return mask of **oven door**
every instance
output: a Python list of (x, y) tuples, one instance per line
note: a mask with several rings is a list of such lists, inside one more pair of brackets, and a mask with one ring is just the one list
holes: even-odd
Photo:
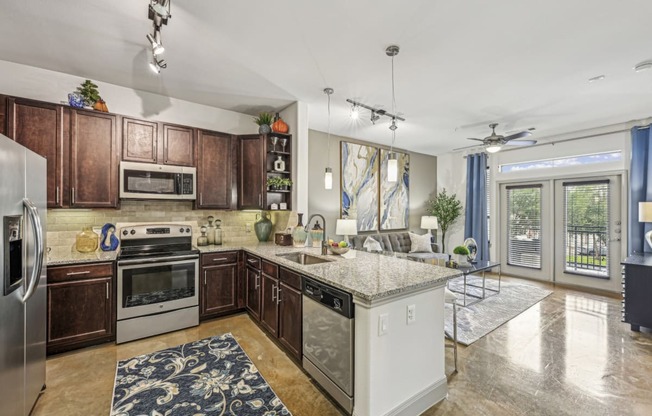
[(117, 319), (119, 320), (160, 313), (198, 305), (198, 291), (199, 259), (197, 255), (155, 259), (139, 259), (118, 261), (118, 284)]

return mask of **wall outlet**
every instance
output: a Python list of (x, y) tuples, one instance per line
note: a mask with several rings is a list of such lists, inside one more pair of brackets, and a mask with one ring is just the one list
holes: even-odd
[(407, 306), (407, 324), (409, 325), (415, 322), (416, 322), (416, 305), (412, 304)]
[(382, 336), (388, 333), (389, 331), (389, 314), (381, 314), (380, 316), (379, 314), (378, 332), (378, 336)]
[(251, 223), (245, 223), (245, 231), (246, 233), (250, 233), (251, 231)]

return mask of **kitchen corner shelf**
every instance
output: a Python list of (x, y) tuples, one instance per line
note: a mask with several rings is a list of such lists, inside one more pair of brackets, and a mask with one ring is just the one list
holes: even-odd
[(289, 174), (292, 172), (286, 171), (282, 171), (268, 170), (267, 173), (270, 174)]
[(267, 190), (267, 193), (290, 193), (293, 191), (289, 190)]
[(267, 153), (269, 154), (282, 155), (289, 156), (290, 154), (290, 152), (276, 151), (272, 150), (268, 150)]

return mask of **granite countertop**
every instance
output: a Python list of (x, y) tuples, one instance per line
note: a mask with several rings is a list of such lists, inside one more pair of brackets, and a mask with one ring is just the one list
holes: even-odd
[(48, 255), (47, 262), (47, 266), (68, 265), (75, 264), (100, 262), (115, 261), (117, 256), (117, 251), (109, 251), (105, 252), (101, 251), (97, 251), (92, 253), (77, 253), (79, 252), (72, 253), (62, 256), (52, 256)]
[[(408, 293), (442, 285), (448, 280), (461, 275), (461, 271), (400, 258), (359, 251), (351, 251), (356, 257), (349, 259), (336, 255), (321, 256), (319, 248), (280, 246), (270, 242), (247, 245), (226, 245), (197, 247), (203, 253), (243, 250), (302, 274), (351, 293), (356, 303), (370, 304), (396, 296), (400, 296)], [(115, 260), (116, 252), (104, 252), (91, 255), (73, 254), (68, 258), (49, 260), (47, 265), (82, 263)], [(292, 252), (304, 252), (331, 260), (322, 264), (302, 265), (276, 255)]]

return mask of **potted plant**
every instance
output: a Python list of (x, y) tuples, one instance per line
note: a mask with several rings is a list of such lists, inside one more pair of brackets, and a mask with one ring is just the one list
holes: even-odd
[(259, 134), (267, 134), (271, 132), (271, 124), (273, 120), (273, 117), (271, 113), (263, 112), (258, 115), (258, 117), (254, 117), (254, 121), (259, 127)]
[(463, 246), (456, 246), (453, 251), (453, 254), (457, 255), (459, 265), (468, 265), (468, 257), (470, 253), (470, 252), (467, 247)]
[(280, 185), (281, 189), (285, 190), (289, 190), (293, 183), (291, 179), (287, 178), (281, 178), (280, 181), (281, 181)]
[(457, 199), (456, 194), (448, 195), (445, 188), (434, 198), (428, 201), (426, 211), (431, 215), (437, 217), (439, 227), (442, 232), (442, 252), (445, 253), (445, 239), (446, 233), (451, 225), (458, 219), (462, 212), (462, 203)]
[(268, 178), (266, 183), (269, 190), (279, 190), (283, 183), (283, 179), (278, 177), (271, 177), (269, 178)]
[(92, 107), (95, 103), (101, 99), (101, 98), (97, 89), (98, 86), (88, 79), (77, 88), (77, 92), (83, 97), (84, 105), (88, 107)]

